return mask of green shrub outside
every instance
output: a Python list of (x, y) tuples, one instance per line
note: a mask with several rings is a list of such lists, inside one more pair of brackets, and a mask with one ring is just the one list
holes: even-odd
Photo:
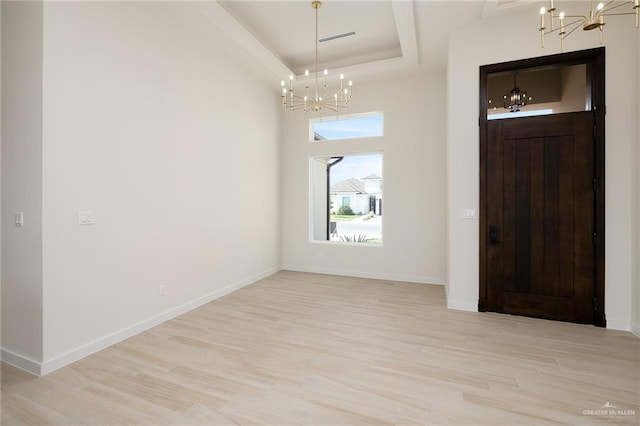
[(355, 215), (355, 214), (349, 205), (343, 205), (339, 207), (336, 213), (338, 215)]

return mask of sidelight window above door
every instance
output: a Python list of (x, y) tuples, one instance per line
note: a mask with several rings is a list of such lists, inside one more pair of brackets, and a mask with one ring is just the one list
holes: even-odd
[[(559, 64), (559, 65), (536, 67), (514, 71), (504, 71), (487, 74), (487, 120), (584, 111), (591, 110), (591, 100), (590, 87), (587, 83), (587, 69), (586, 64), (570, 65)], [(509, 100), (510, 95), (516, 88), (527, 97), (523, 98), (524, 106), (518, 107), (519, 111), (511, 112), (511, 109), (505, 108), (505, 96)]]

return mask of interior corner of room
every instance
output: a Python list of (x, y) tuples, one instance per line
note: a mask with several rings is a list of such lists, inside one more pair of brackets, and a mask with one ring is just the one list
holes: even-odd
[[(305, 66), (313, 63), (313, 50), (276, 52), (281, 43), (298, 41), (261, 21), (260, 2), (1, 2), (2, 62), (1, 240), (2, 244), (2, 361), (41, 376), (283, 270), (443, 286), (448, 309), (477, 312), (480, 299), (481, 253), (481, 219), (479, 117), (479, 71), (482, 66), (564, 53), (549, 38), (543, 50), (530, 15), (538, 10), (530, 1), (516, 7), (506, 2), (344, 2), (356, 16), (363, 3), (370, 4), (371, 18), (380, 18), (379, 33), (361, 42), (362, 52), (350, 53), (346, 44), (351, 36), (326, 42), (319, 52), (342, 52), (346, 58), (326, 56), (330, 84), (337, 84), (340, 71), (354, 79), (350, 115), (384, 112), (384, 132), (380, 136), (320, 143), (309, 142), (311, 116), (281, 110), (280, 76), (303, 83)], [(607, 25), (604, 39), (606, 75), (606, 154), (602, 187), (606, 192), (603, 221), (603, 304), (607, 328), (640, 333), (640, 146), (640, 30), (623, 23)], [(382, 217), (383, 243), (366, 245), (313, 241), (310, 158), (381, 153), (384, 189), (368, 196), (374, 213)], [(583, 64), (518, 73), (516, 83), (539, 101), (540, 108), (573, 113), (585, 105), (584, 93), (566, 81), (587, 80)], [(516, 85), (512, 72), (496, 73), (487, 90), (505, 96)], [(564, 41), (565, 53), (594, 48), (594, 39), (577, 33)], [(300, 8), (299, 20), (313, 13), (307, 2), (267, 2), (281, 8)], [(331, 220), (321, 216), (317, 231), (321, 240)], [(499, 95), (495, 112), (507, 114)], [(353, 35), (371, 31), (371, 21)], [(329, 5), (323, 12), (335, 20)]]

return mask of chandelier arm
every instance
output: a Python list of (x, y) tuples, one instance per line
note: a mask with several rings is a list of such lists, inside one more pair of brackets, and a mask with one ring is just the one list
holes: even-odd
[[(569, 34), (576, 30), (576, 29), (580, 27), (580, 24), (584, 21), (578, 20), (564, 25), (565, 28), (570, 27), (573, 25), (576, 25), (569, 33), (565, 35), (565, 37)], [(560, 32), (561, 28), (559, 27), (552, 30), (550, 30), (544, 33), (544, 35), (552, 34), (553, 33)]]
[(619, 8), (619, 7), (628, 6), (628, 4), (626, 3), (632, 3), (634, 2), (624, 2), (620, 4), (614, 5), (611, 6), (613, 7), (609, 7), (613, 2), (614, 1), (610, 1), (599, 11), (598, 15), (603, 15), (612, 10)]
[(601, 15), (603, 16), (617, 16), (630, 15), (634, 15), (637, 13), (635, 12), (623, 12), (621, 13), (609, 13)]
[(577, 18), (583, 20), (589, 19), (586, 16), (582, 15), (565, 15), (565, 18)]
[(330, 105), (323, 105), (323, 108), (325, 108), (329, 110), (334, 112), (338, 112), (340, 110), (334, 107), (336, 106)]
[(300, 105), (296, 106), (291, 106), (290, 109), (291, 111), (304, 110), (306, 113), (308, 110), (309, 109), (305, 109), (304, 106)]
[(342, 104), (338, 103), (337, 105), (334, 103), (329, 102), (325, 102), (323, 101), (321, 105), (325, 108), (326, 108), (335, 112), (336, 112), (342, 109), (348, 109), (349, 105), (347, 104)]
[[(294, 93), (293, 98), (294, 100), (299, 101), (304, 101), (304, 97), (299, 95), (295, 95)], [(313, 99), (307, 98), (308, 103), (313, 101)]]
[(576, 25), (576, 26), (567, 33), (565, 34), (563, 38), (565, 38), (572, 34), (574, 32), (581, 27), (579, 24), (581, 23), (576, 21), (578, 25)]

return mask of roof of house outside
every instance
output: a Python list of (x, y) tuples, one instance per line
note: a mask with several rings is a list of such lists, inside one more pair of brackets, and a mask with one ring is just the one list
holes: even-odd
[(377, 180), (382, 179), (382, 177), (376, 174), (371, 174), (367, 176), (366, 176), (360, 179), (363, 180)]
[(350, 178), (339, 182), (335, 184), (330, 187), (330, 193), (347, 193), (345, 192), (353, 193), (366, 194), (364, 183), (359, 180), (355, 178)]

